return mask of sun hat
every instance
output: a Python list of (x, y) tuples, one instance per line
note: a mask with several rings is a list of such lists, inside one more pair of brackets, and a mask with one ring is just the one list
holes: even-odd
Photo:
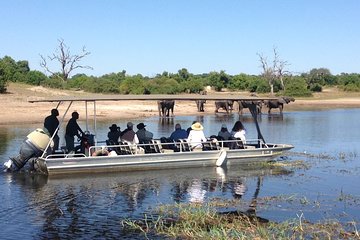
[(116, 124), (112, 124), (109, 128), (111, 130), (117, 130), (118, 126)]
[(137, 128), (140, 129), (142, 129), (146, 127), (147, 126), (143, 124), (145, 123), (139, 123), (138, 125), (137, 123)]
[(198, 122), (194, 123), (191, 127), (191, 129), (198, 131), (203, 130), (203, 126)]

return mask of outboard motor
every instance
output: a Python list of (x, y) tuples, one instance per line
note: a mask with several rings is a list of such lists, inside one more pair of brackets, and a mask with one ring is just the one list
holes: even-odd
[[(29, 159), (34, 158), (40, 157), (48, 146), (49, 145), (50, 137), (47, 131), (39, 128), (29, 134), (23, 142), (20, 148), (19, 155), (15, 157), (10, 157), (10, 160), (4, 163), (5, 171), (18, 171), (25, 166)], [(49, 153), (52, 151), (50, 146), (48, 149)]]

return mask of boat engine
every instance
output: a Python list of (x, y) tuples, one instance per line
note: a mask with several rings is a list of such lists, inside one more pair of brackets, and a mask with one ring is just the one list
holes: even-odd
[[(25, 166), (30, 159), (40, 157), (43, 153), (44, 149), (46, 149), (50, 140), (49, 136), (43, 129), (39, 128), (29, 134), (26, 138), (22, 143), (20, 148), (19, 153), (16, 157), (11, 157), (8, 161), (4, 163), (4, 171), (18, 171)], [(51, 147), (47, 148), (47, 153), (51, 152)], [(30, 170), (32, 170), (31, 167), (30, 165)], [(29, 164), (32, 165), (34, 164)]]

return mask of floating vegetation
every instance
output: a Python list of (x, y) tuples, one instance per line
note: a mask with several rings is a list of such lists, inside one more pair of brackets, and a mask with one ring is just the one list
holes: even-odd
[(282, 167), (289, 167), (299, 169), (308, 169), (310, 168), (310, 164), (305, 162), (306, 161), (300, 160), (292, 160), (294, 161), (288, 160), (290, 161), (276, 161), (269, 163), (273, 165), (273, 166)]
[(360, 239), (360, 236), (355, 222), (348, 223), (344, 226), (335, 220), (327, 220), (316, 223), (312, 223), (303, 218), (303, 214), (294, 219), (278, 223), (269, 221), (256, 216), (253, 212), (249, 213), (237, 211), (219, 213), (209, 205), (189, 204), (184, 205), (167, 206), (160, 211), (162, 214), (150, 219), (146, 214), (144, 219), (140, 220), (124, 220), (120, 223), (125, 230), (141, 233), (147, 240), (149, 235), (153, 235), (161, 236), (173, 239)]

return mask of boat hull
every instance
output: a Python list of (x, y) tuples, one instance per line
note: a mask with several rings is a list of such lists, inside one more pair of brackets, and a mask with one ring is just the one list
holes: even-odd
[[(275, 147), (267, 148), (227, 149), (223, 148), (218, 150), (162, 153), (139, 154), (129, 155), (77, 157), (67, 157), (39, 158), (37, 161), (40, 171), (48, 175), (63, 174), (85, 173), (106, 172), (137, 171), (142, 170), (167, 169), (172, 168), (184, 168), (195, 167), (218, 166), (219, 159), (221, 159), (221, 165), (232, 164), (246, 164), (268, 160), (280, 154), (285, 150), (291, 149), (292, 145), (285, 145), (275, 145)], [(220, 158), (224, 157), (223, 151), (226, 151), (226, 155), (225, 160)]]

